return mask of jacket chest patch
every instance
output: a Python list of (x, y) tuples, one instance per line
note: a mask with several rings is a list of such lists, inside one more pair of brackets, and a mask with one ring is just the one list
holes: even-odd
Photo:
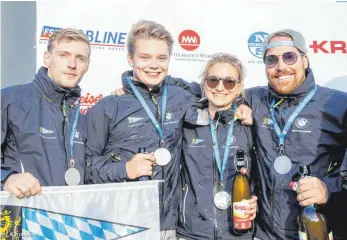
[(46, 128), (42, 126), (40, 126), (39, 129), (39, 134), (42, 138), (49, 139), (56, 139), (57, 137), (55, 131), (52, 129)]
[(144, 118), (142, 117), (131, 116), (127, 118), (128, 120), (128, 128), (130, 128), (138, 126), (142, 126), (144, 123)]
[(301, 117), (300, 117), (295, 120), (295, 125), (297, 129), (293, 129), (292, 132), (298, 132), (307, 133), (311, 133), (311, 130), (307, 128), (310, 124), (308, 119)]
[(195, 138), (192, 138), (191, 143), (189, 146), (193, 148), (204, 148), (206, 147), (205, 142), (205, 140), (203, 139), (197, 138), (193, 137)]
[[(294, 133), (310, 133), (312, 132), (310, 128), (309, 129), (310, 123), (310, 122), (307, 118), (301, 117), (297, 117), (294, 121), (294, 123), (293, 123), (290, 131)], [(273, 130), (274, 128), (274, 124), (272, 119), (271, 116), (267, 116), (263, 118), (261, 122), (261, 127)]]

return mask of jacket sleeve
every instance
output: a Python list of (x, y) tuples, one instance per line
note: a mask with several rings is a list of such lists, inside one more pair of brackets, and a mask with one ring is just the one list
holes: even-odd
[(346, 150), (345, 154), (341, 169), (340, 175), (342, 184), (342, 191), (346, 191), (347, 193), (347, 152)]
[[(108, 144), (108, 140), (110, 132), (110, 122), (112, 117), (113, 112), (117, 112), (117, 108), (111, 113), (108, 112), (108, 106), (112, 104), (112, 110), (118, 104), (106, 101), (108, 99), (104, 99), (100, 101), (87, 112), (87, 144), (86, 151), (87, 165), (85, 183), (101, 183), (106, 182), (121, 181), (127, 178), (126, 167), (125, 168), (126, 161), (123, 161), (117, 156), (112, 153), (105, 154), (105, 150)], [(106, 98), (117, 98), (116, 96), (110, 96)]]
[(248, 165), (248, 168), (250, 168), (249, 175), (251, 190), (253, 194), (253, 195), (257, 195), (257, 183), (259, 182), (257, 169), (258, 169), (257, 165), (257, 161), (256, 148), (254, 138), (254, 129), (252, 126), (248, 127), (247, 126), (243, 126), (246, 132), (248, 144), (248, 152), (250, 157)]
[(3, 91), (1, 91), (1, 190), (3, 189), (3, 185), (7, 179), (11, 174), (20, 172), (20, 169), (18, 168), (19, 164), (15, 164), (15, 162), (11, 161), (6, 161), (6, 160), (4, 156), (4, 152), (8, 145), (7, 142), (8, 135), (11, 131), (11, 130), (9, 122), (9, 106), (7, 100), (7, 98)]
[(176, 86), (180, 87), (188, 91), (194, 95), (199, 98), (201, 98), (202, 94), (200, 84), (194, 81), (190, 82), (190, 83), (180, 78), (176, 78), (168, 77), (165, 82), (165, 83), (169, 85)]
[(342, 162), (343, 160), (341, 156), (339, 161), (338, 159), (337, 161), (338, 157), (333, 157), (326, 176), (320, 179), (325, 183), (325, 184), (328, 190), (328, 194), (329, 196), (333, 193), (342, 191), (341, 190), (342, 182), (341, 174), (342, 170)]
[(247, 88), (249, 89), (245, 89), (244, 92), (244, 97), (245, 99), (244, 98), (245, 102), (244, 103), (251, 107), (252, 105), (252, 100), (253, 88)]
[(341, 184), (342, 190), (346, 192), (347, 194), (347, 139), (347, 110), (344, 115), (344, 117), (342, 121), (343, 122), (343, 126), (345, 133), (342, 141), (344, 141), (345, 147), (345, 153), (341, 168), (340, 176), (342, 184), (341, 182)]
[(8, 114), (7, 103), (6, 103), (3, 91), (1, 91), (1, 167), (4, 163), (4, 159), (3, 152), (7, 145), (6, 141), (8, 128)]
[(326, 176), (321, 179), (326, 185), (328, 190), (329, 198), (332, 193), (340, 192), (344, 189), (347, 190), (347, 141), (343, 139), (347, 139), (347, 131), (345, 131), (342, 138), (342, 142), (343, 146), (345, 146), (345, 152), (338, 154), (334, 155), (332, 152), (332, 159)]

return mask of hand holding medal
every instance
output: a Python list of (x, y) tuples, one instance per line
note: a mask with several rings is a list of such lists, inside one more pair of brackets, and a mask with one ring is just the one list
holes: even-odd
[(156, 161), (156, 160), (153, 154), (143, 153), (138, 153), (133, 156), (131, 160), (129, 160), (126, 164), (126, 168), (127, 174), (129, 179), (135, 179), (144, 176), (152, 176), (153, 163), (154, 165)]

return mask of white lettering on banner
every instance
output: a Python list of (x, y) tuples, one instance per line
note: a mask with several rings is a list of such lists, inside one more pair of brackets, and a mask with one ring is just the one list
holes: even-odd
[(198, 37), (193, 36), (195, 37), (191, 36), (182, 36), (182, 43), (189, 43), (189, 44), (193, 43), (197, 44), (198, 43), (197, 38)]

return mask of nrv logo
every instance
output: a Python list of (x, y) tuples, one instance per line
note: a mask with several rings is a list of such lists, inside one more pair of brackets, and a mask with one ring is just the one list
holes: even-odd
[(249, 37), (248, 42), (248, 48), (251, 53), (256, 57), (261, 58), (262, 54), (262, 46), (265, 39), (269, 34), (264, 32), (255, 32)]

